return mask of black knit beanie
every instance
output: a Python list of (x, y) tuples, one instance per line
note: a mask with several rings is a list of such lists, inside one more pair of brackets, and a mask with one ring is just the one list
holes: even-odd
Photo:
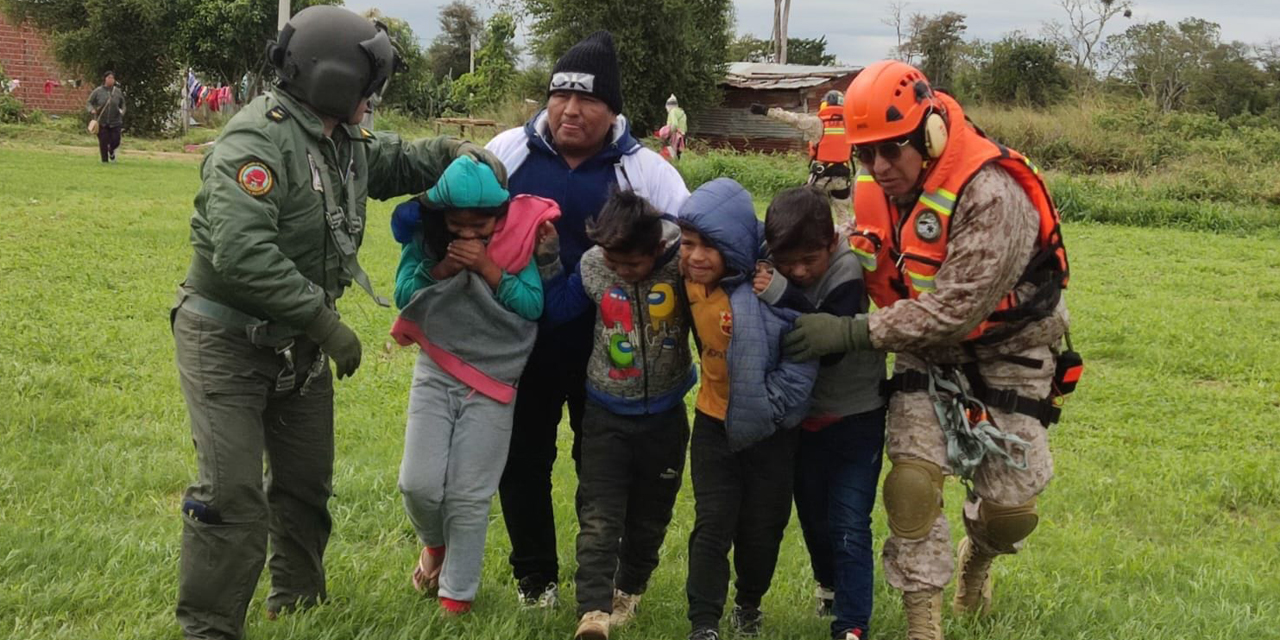
[(575, 91), (591, 95), (601, 100), (616, 114), (622, 113), (623, 102), (620, 84), (620, 75), (616, 52), (611, 34), (604, 30), (595, 32), (573, 46), (558, 60), (553, 68), (547, 95), (557, 91)]

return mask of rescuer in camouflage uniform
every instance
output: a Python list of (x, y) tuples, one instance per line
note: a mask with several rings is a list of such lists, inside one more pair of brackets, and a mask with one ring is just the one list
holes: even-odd
[[(957, 473), (933, 396), (926, 390), (936, 371), (951, 370), (969, 380), (970, 393), (986, 404), (991, 423), (1012, 438), (997, 445), (1024, 468), (1008, 464), (1000, 453), (986, 455), (971, 473), (971, 488), (962, 508), (966, 535), (959, 545), (960, 569), (953, 608), (958, 613), (985, 611), (991, 604), (990, 564), (996, 556), (1015, 553), (1037, 524), (1036, 499), (1054, 474), (1046, 428), (1056, 418), (1051, 395), (1059, 344), (1069, 324), (1064, 298), (1066, 260), (1052, 207), (1034, 166), (1015, 152), (986, 139), (965, 123), (962, 110), (949, 96), (934, 93), (921, 72), (903, 63), (886, 61), (866, 67), (849, 87), (845, 116), (863, 173), (857, 176), (854, 205), (857, 227), (851, 246), (863, 260), (868, 289), (880, 308), (869, 315), (845, 318), (816, 314), (800, 317), (785, 346), (797, 359), (853, 350), (878, 349), (897, 353), (888, 418), (887, 453), (893, 467), (884, 482), (884, 499), (891, 535), (884, 546), (883, 561), (887, 582), (902, 592), (910, 640), (941, 640), (942, 591), (955, 571), (947, 520), (942, 509), (943, 476)], [(921, 251), (945, 255), (932, 265)]]
[[(361, 342), (336, 311), (335, 302), (353, 280), (372, 294), (372, 288), (355, 255), (364, 233), (366, 197), (385, 199), (427, 191), (454, 158), (465, 153), (488, 163), (505, 183), (503, 165), (479, 147), (447, 137), (407, 142), (392, 134), (370, 132), (355, 125), (379, 96), (400, 61), (384, 29), (345, 9), (321, 5), (298, 12), (267, 51), (280, 79), (278, 88), (255, 99), (230, 121), (201, 167), (202, 182), (191, 223), (194, 254), (171, 317), (181, 386), (188, 406), (199, 476), (185, 493), (177, 617), (186, 638), (241, 638), (247, 608), (266, 560), (273, 583), (267, 602), (268, 617), (326, 599), (323, 556), (333, 523), (327, 507), (333, 468), (333, 385), (327, 359), (333, 359), (339, 379), (351, 375), (361, 363)], [(263, 453), (268, 467), (264, 486)]]

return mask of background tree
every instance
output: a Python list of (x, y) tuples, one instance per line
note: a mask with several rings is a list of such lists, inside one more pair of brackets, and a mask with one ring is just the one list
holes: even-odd
[(511, 15), (498, 12), (488, 20), (484, 45), (476, 54), (476, 70), (459, 77), (452, 87), (454, 101), (463, 106), (467, 112), (494, 107), (510, 97), (513, 81), (516, 75), (516, 60), (513, 51), (515, 24)]
[(996, 103), (1043, 107), (1061, 100), (1069, 89), (1068, 75), (1061, 62), (1058, 47), (1048, 41), (1033, 39), (1015, 32), (992, 44), (986, 50), (986, 54), (977, 69), (976, 88), (981, 100)]
[(904, 51), (904, 33), (908, 26), (909, 19), (904, 13), (908, 3), (902, 0), (891, 0), (887, 8), (887, 16), (881, 20), (882, 24), (892, 27), (895, 31), (896, 41), (895, 47), (889, 53), (889, 57), (901, 60), (910, 64), (914, 63), (909, 51)]
[(438, 77), (447, 76), (453, 80), (470, 71), (472, 38), (480, 38), (484, 24), (474, 8), (460, 0), (455, 0), (441, 8), (439, 15), (440, 33), (432, 42), (426, 53), (433, 74)]
[(1131, 0), (1059, 0), (1059, 4), (1067, 14), (1065, 22), (1056, 20), (1045, 23), (1043, 29), (1046, 39), (1056, 45), (1066, 60), (1072, 65), (1074, 81), (1079, 91), (1084, 91), (1095, 84), (1098, 58), (1108, 24), (1118, 16), (1131, 18), (1133, 4)]
[(918, 58), (918, 67), (933, 84), (946, 89), (955, 78), (954, 74), (964, 54), (964, 41), (962, 36), (967, 27), (964, 23), (965, 15), (954, 12), (947, 12), (931, 16), (915, 14), (910, 18), (909, 38), (901, 48), (909, 54), (908, 60)]
[(668, 0), (664, 2), (638, 2), (634, 0), (525, 0), (525, 9), (531, 20), (531, 35), (537, 56), (544, 61), (555, 60), (576, 42), (598, 29), (611, 30), (618, 50), (626, 112), (638, 136), (665, 120), (663, 106), (668, 95), (675, 93), (684, 107), (691, 113), (718, 103), (720, 98), (718, 83), (722, 78), (731, 12), (731, 0)]
[(180, 68), (174, 56), (173, 35), (178, 24), (177, 5), (169, 0), (0, 0), (5, 11), (17, 21), (29, 20), (49, 36), (55, 56), (66, 69), (94, 83), (100, 82), (105, 71), (113, 69), (120, 87), (129, 96), (125, 123), (133, 133), (160, 134), (169, 124), (177, 109)]
[(1133, 25), (1122, 34), (1109, 38), (1107, 44), (1108, 55), (1116, 58), (1121, 77), (1162, 112), (1169, 112), (1183, 107), (1197, 77), (1202, 76), (1208, 57), (1219, 45), (1219, 29), (1217, 24), (1195, 18), (1188, 18), (1173, 26), (1163, 21)]
[[(836, 56), (827, 52), (827, 43), (825, 35), (818, 38), (789, 38), (788, 47), (788, 64), (830, 66), (837, 64)], [(725, 62), (768, 62), (772, 60), (773, 43), (750, 34), (745, 34), (732, 39), (727, 45)]]

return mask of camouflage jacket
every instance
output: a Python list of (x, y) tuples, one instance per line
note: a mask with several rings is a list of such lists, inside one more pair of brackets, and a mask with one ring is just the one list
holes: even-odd
[[(959, 196), (952, 222), (946, 257), (936, 276), (936, 292), (914, 299), (905, 299), (870, 315), (869, 326), (873, 346), (887, 351), (907, 352), (931, 362), (952, 363), (973, 360), (960, 345), (969, 333), (994, 311), (1003, 296), (1013, 289), (1034, 254), (1040, 216), (1020, 186), (1002, 169), (992, 164), (978, 171)], [(1021, 352), (1037, 347), (1056, 345), (1067, 327), (1068, 316), (1064, 298), (1050, 317), (1032, 323), (995, 345), (975, 347), (978, 359)]]

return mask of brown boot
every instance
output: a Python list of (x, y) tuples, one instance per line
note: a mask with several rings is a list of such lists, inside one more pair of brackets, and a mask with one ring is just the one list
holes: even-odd
[(967, 536), (960, 541), (957, 551), (958, 558), (957, 585), (953, 602), (953, 611), (958, 615), (978, 613), (984, 614), (989, 611), (992, 601), (992, 577), (989, 570), (995, 557), (979, 552)]
[(591, 611), (582, 616), (575, 635), (575, 640), (607, 640), (610, 620), (610, 614), (603, 611)]
[(943, 640), (941, 620), (942, 612), (942, 591), (938, 589), (927, 589), (922, 591), (903, 592), (903, 602), (908, 628), (907, 634), (908, 640)]

